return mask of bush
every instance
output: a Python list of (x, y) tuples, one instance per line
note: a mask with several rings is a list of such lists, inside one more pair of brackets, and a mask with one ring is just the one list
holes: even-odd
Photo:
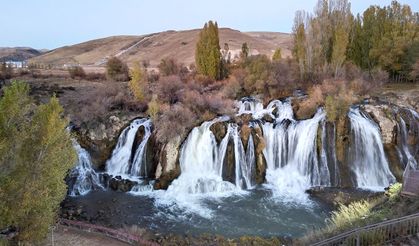
[(158, 97), (158, 100), (164, 103), (173, 104), (174, 104), (180, 100), (182, 96), (182, 94), (185, 90), (186, 86), (186, 84), (180, 80), (179, 76), (173, 75), (171, 76), (163, 77), (158, 81), (156, 93)]
[(81, 66), (73, 66), (68, 69), (69, 74), (72, 79), (77, 79), (75, 78), (82, 79), (86, 77), (86, 74), (84, 70)]
[(72, 118), (77, 124), (86, 123), (99, 122), (106, 118), (112, 110), (120, 110), (145, 112), (147, 109), (147, 103), (143, 101), (141, 102), (136, 101), (133, 97), (128, 94), (126, 86), (119, 84), (109, 84), (96, 87), (93, 91), (81, 95), (78, 101), (79, 107), (72, 112)]
[(177, 62), (173, 59), (162, 59), (159, 65), (158, 64), (158, 68), (160, 72), (160, 74), (164, 76), (175, 75), (179, 74), (181, 66), (177, 64)]
[(180, 103), (173, 105), (164, 105), (161, 109), (161, 113), (158, 119), (158, 129), (156, 132), (156, 138), (161, 142), (166, 142), (173, 138), (178, 136), (185, 137), (189, 130), (193, 128), (197, 122), (196, 115), (186, 106)]
[(92, 72), (94, 73), (87, 73), (85, 77), (86, 80), (93, 81), (101, 81), (106, 80), (106, 75), (102, 73), (96, 73)]
[(129, 69), (126, 63), (122, 62), (119, 58), (115, 57), (112, 57), (107, 61), (106, 66), (106, 72), (108, 79), (116, 81), (128, 81), (129, 79)]
[(5, 63), (1, 63), (0, 66), (0, 80), (9, 79), (11, 79), (13, 75), (13, 68), (12, 66)]

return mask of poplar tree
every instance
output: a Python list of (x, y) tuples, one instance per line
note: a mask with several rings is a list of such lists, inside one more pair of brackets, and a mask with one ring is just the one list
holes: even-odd
[(212, 79), (217, 80), (222, 79), (223, 70), (222, 63), (222, 59), (220, 49), (219, 41), (218, 26), (216, 22), (209, 21), (209, 22), (205, 24), (203, 28), (199, 34), (199, 39), (196, 46), (195, 56), (195, 60), (197, 68), (198, 73), (208, 76)]

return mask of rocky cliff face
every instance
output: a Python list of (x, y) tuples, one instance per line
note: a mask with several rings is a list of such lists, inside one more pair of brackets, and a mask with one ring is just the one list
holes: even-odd
[[(407, 130), (407, 141), (412, 153), (416, 153), (416, 159), (418, 158), (419, 124), (410, 111), (387, 103), (375, 102), (361, 106), (361, 109), (368, 114), (379, 126), (387, 158), (390, 164), (391, 170), (400, 181), (405, 166), (400, 160), (401, 141), (400, 136), (400, 119), (404, 119)], [(320, 156), (322, 140), (327, 147), (324, 151), (332, 174), (331, 181), (332, 186), (345, 187), (350, 187), (354, 184), (351, 178), (351, 169), (348, 163), (348, 147), (350, 143), (350, 124), (346, 117), (335, 122), (325, 122), (323, 128), (319, 127), (318, 140), (318, 156)], [(154, 189), (167, 189), (171, 182), (179, 176), (181, 171), (179, 160), (181, 147), (186, 138), (176, 137), (165, 143), (159, 143), (153, 134), (149, 140), (146, 155), (149, 171), (148, 177), (157, 179), (154, 185)], [(263, 152), (265, 145), (261, 123), (273, 121), (265, 117), (258, 121), (253, 121), (251, 115), (244, 114), (235, 117), (228, 121), (214, 123), (210, 128), (219, 145), (227, 133), (228, 124), (237, 125), (239, 135), (245, 150), (248, 148), (250, 135), (253, 139), (255, 158), (255, 174), (253, 178), (256, 184), (261, 184), (265, 182), (266, 162)], [(104, 169), (104, 165), (109, 157), (121, 131), (135, 118), (111, 116), (106, 122), (100, 123), (97, 127), (89, 129), (77, 129), (81, 145), (88, 149), (91, 154), (93, 162), (99, 170)], [(229, 139), (223, 169), (223, 179), (234, 183), (235, 177), (235, 166), (234, 143)], [(140, 127), (137, 133), (137, 142), (141, 139), (143, 134)], [(125, 190), (111, 182), (114, 189), (119, 190)], [(325, 139), (320, 139), (321, 131), (325, 131)], [(127, 184), (123, 187), (132, 186)]]

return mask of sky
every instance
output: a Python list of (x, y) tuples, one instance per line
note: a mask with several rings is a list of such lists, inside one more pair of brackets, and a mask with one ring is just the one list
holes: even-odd
[[(209, 1), (189, 0), (36, 0), (0, 0), (0, 47), (31, 47), (39, 49), (51, 49), (67, 45), (75, 44), (93, 39), (117, 35), (139, 35), (170, 30), (181, 30), (201, 28), (206, 21), (211, 20), (217, 21), (220, 27), (227, 27), (243, 31), (260, 31), (291, 32), (294, 15), (297, 10), (303, 10), (312, 11), (318, 0), (294, 0), (290, 1), (274, 0), (213, 0)], [(392, 0), (351, 0), (352, 13), (361, 13), (371, 5), (389, 5)], [(413, 11), (419, 12), (419, 0), (400, 0), (401, 3), (410, 5)]]

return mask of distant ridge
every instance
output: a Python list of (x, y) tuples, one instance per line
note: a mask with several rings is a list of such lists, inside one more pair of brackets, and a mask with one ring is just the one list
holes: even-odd
[(0, 62), (13, 61), (24, 61), (42, 54), (42, 51), (38, 50), (28, 47), (0, 47)]
[[(66, 46), (52, 50), (29, 60), (30, 63), (49, 64), (58, 66), (79, 64), (85, 66), (103, 66), (108, 58), (112, 56), (116, 56), (130, 65), (138, 61), (148, 61), (151, 67), (156, 67), (163, 58), (175, 58), (178, 62), (188, 65), (194, 62), (195, 45), (198, 39), (199, 29), (194, 30), (176, 31), (167, 31), (139, 36), (115, 36), (93, 40), (69, 46)], [(219, 32), (221, 49), (227, 43), (231, 52), (233, 57), (239, 54), (243, 43), (246, 42), (250, 48), (250, 54), (264, 54), (271, 57), (276, 48), (281, 48), (283, 57), (291, 56), (292, 42), (291, 35), (286, 33), (268, 32), (242, 32), (227, 28), (220, 28)]]

